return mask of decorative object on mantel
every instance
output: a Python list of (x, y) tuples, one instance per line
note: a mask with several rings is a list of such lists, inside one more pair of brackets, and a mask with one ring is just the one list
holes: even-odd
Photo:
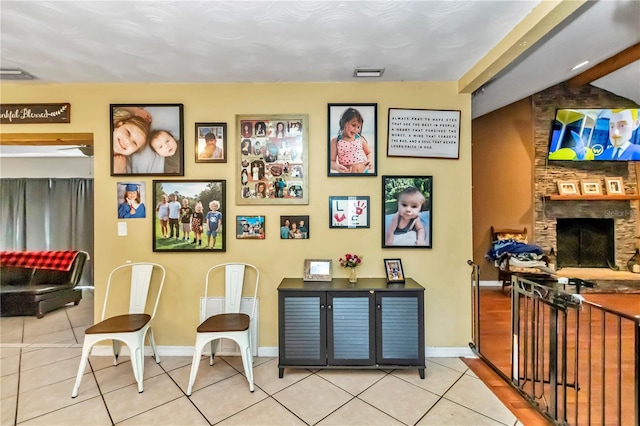
[(31, 124), (54, 123), (70, 123), (70, 103), (46, 103), (44, 104), (0, 104), (0, 124)]
[(357, 283), (357, 275), (355, 269), (360, 263), (361, 265), (362, 257), (356, 254), (351, 254), (347, 253), (344, 258), (339, 258), (340, 267), (349, 268), (350, 270), (349, 282), (353, 283)]
[(599, 179), (582, 179), (581, 182), (581, 190), (583, 195), (602, 195), (602, 190)]
[(605, 177), (605, 187), (607, 195), (620, 195), (625, 193), (623, 181), (623, 177)]
[(551, 270), (555, 271), (556, 269), (557, 261), (557, 257), (555, 253), (554, 248), (552, 247), (547, 257), (548, 268)]
[(578, 187), (577, 181), (570, 181), (572, 180), (563, 181), (559, 180), (557, 183), (559, 195), (580, 195)]
[(634, 255), (631, 257), (627, 263), (627, 267), (630, 272), (636, 273), (640, 273), (640, 249), (636, 248)]

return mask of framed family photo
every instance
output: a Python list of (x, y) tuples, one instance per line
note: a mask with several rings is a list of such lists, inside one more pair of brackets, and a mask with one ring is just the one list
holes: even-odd
[(604, 177), (605, 183), (606, 193), (609, 195), (621, 195), (625, 194), (624, 183), (622, 177)]
[(195, 123), (195, 163), (227, 163), (227, 123)]
[(265, 239), (265, 216), (236, 216), (236, 239)]
[(235, 193), (236, 204), (241, 205), (309, 204), (308, 183), (308, 116), (304, 114), (290, 115), (236, 115), (237, 137), (236, 175), (238, 184)]
[(308, 215), (301, 216), (280, 216), (280, 239), (306, 239), (310, 238), (310, 224)]
[(152, 236), (154, 252), (210, 252), (215, 251), (222, 252), (226, 251), (225, 220), (226, 180), (153, 180), (153, 201), (155, 217), (153, 221), (153, 229)]
[(328, 176), (377, 176), (377, 103), (365, 104), (366, 103), (336, 104), (328, 104), (328, 135), (327, 140), (329, 144), (328, 150)]
[(151, 175), (184, 176), (184, 147), (183, 104), (110, 104), (111, 139), (111, 176), (132, 175)]
[(382, 243), (382, 248), (432, 248), (432, 180), (432, 176), (382, 176), (383, 207), (382, 230), (383, 228)]
[(347, 229), (360, 228), (370, 228), (370, 210), (369, 206), (370, 200), (370, 196), (331, 196), (329, 199), (329, 218), (330, 228), (343, 228)]
[(384, 259), (384, 263), (386, 275), (387, 283), (404, 283), (405, 279), (402, 264), (401, 259)]

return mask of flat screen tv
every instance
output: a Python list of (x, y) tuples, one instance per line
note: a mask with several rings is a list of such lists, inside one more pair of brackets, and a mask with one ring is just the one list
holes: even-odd
[(640, 135), (638, 114), (640, 110), (627, 108), (613, 109), (591, 109), (557, 109), (551, 132), (548, 153), (548, 160), (597, 161), (640, 161)]

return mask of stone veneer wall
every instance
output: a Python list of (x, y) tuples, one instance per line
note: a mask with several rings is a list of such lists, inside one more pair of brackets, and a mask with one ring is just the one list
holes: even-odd
[(636, 167), (634, 162), (593, 162), (547, 161), (547, 152), (552, 122), (557, 108), (613, 108), (626, 107), (639, 108), (634, 102), (589, 85), (574, 89), (563, 83), (547, 89), (532, 96), (534, 119), (535, 158), (534, 163), (534, 227), (535, 243), (548, 252), (552, 247), (556, 249), (556, 218), (614, 218), (614, 224), (616, 265), (626, 268), (626, 262), (633, 254), (638, 244), (637, 224), (640, 201), (605, 200), (599, 201), (554, 201), (544, 197), (558, 193), (557, 180), (599, 179), (604, 192), (604, 177), (623, 177), (626, 194), (635, 194), (639, 191), (636, 175)]

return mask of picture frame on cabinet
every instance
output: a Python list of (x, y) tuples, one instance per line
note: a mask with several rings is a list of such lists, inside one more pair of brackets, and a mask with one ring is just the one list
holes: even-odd
[(581, 182), (581, 189), (582, 195), (602, 195), (602, 188), (599, 179), (582, 179)]
[(265, 216), (236, 216), (236, 239), (265, 239)]
[(332, 263), (331, 259), (305, 259), (304, 264), (304, 268), (303, 281), (332, 281)]
[(405, 283), (405, 278), (403, 270), (402, 263), (401, 259), (397, 258), (395, 259), (384, 259), (384, 264), (386, 276), (387, 283)]
[(278, 114), (276, 115), (236, 115), (237, 138), (236, 173), (238, 183), (235, 190), (236, 205), (309, 204), (308, 185), (308, 114)]
[(579, 186), (577, 181), (567, 180), (557, 180), (558, 193), (563, 196), (570, 195), (580, 195), (580, 191)]
[(329, 220), (330, 228), (341, 228), (345, 229), (366, 228), (370, 227), (370, 196), (329, 196)]
[(226, 180), (153, 180), (153, 205), (157, 214), (154, 213), (152, 238), (154, 252), (199, 252), (206, 253), (226, 251), (226, 229), (225, 222), (226, 200)]
[(183, 104), (110, 104), (111, 139), (111, 176), (136, 175), (161, 176), (184, 176), (184, 147)]
[[(383, 213), (382, 220), (382, 248), (432, 248), (432, 216), (433, 176), (382, 176)], [(403, 207), (399, 214), (399, 206)]]
[(195, 163), (227, 163), (227, 123), (195, 123)]
[(607, 195), (621, 195), (625, 194), (624, 183), (622, 177), (605, 177), (605, 187)]
[(328, 157), (327, 170), (328, 176), (377, 176), (377, 103), (329, 103), (328, 108)]

